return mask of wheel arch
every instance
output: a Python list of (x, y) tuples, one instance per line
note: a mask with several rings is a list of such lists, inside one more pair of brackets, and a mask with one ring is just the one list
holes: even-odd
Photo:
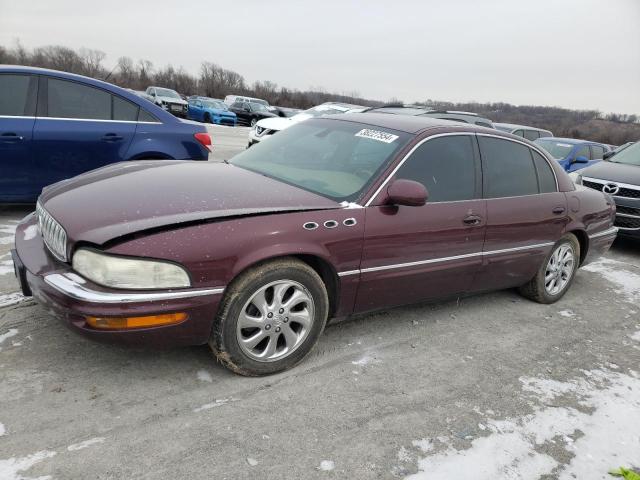
[(232, 284), (237, 278), (253, 268), (261, 264), (280, 259), (287, 258), (297, 259), (312, 268), (320, 277), (326, 288), (329, 301), (329, 319), (333, 316), (338, 309), (340, 300), (340, 280), (336, 270), (332, 263), (325, 257), (317, 253), (289, 253), (282, 252), (269, 255), (243, 262), (240, 267), (236, 269), (232, 278), (228, 285)]
[(567, 232), (573, 234), (577, 239), (579, 243), (580, 247), (580, 266), (584, 263), (588, 252), (589, 246), (589, 239), (588, 235), (584, 230), (580, 229), (574, 229)]

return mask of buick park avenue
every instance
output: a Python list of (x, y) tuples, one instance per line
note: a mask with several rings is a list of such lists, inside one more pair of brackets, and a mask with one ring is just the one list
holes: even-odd
[(559, 301), (571, 286), (579, 267), (605, 252), (616, 238), (615, 205), (610, 195), (574, 184), (557, 162), (539, 147), (521, 137), (478, 126), (422, 117), (368, 113), (351, 113), (300, 122), (245, 151), (227, 163), (137, 161), (107, 166), (45, 188), (34, 212), (17, 227), (13, 259), (22, 290), (64, 320), (73, 329), (96, 340), (167, 347), (208, 343), (219, 361), (241, 375), (264, 375), (290, 368), (304, 358), (319, 339), (328, 320), (391, 307), (498, 289), (517, 288), (526, 297), (541, 304)]

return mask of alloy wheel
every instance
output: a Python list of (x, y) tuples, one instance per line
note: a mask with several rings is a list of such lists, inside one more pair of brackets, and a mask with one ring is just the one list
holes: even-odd
[(555, 296), (562, 292), (566, 287), (571, 279), (574, 272), (575, 260), (575, 255), (573, 247), (567, 243), (563, 243), (557, 247), (549, 259), (545, 272), (545, 289), (548, 294)]
[(245, 304), (239, 316), (236, 329), (238, 343), (243, 353), (253, 360), (264, 362), (268, 362), (280, 360), (286, 357), (296, 350), (306, 339), (311, 329), (314, 319), (314, 301), (308, 290), (301, 284), (292, 280), (279, 280), (260, 287)]

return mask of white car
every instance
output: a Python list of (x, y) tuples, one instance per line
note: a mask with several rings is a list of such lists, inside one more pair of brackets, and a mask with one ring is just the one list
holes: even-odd
[(155, 104), (172, 114), (179, 117), (187, 118), (188, 106), (188, 102), (182, 99), (176, 91), (166, 88), (151, 86), (146, 89), (145, 94), (150, 96)]
[(310, 118), (337, 114), (361, 112), (368, 107), (336, 102), (327, 102), (311, 108), (289, 118), (283, 117), (266, 118), (259, 121), (250, 130), (249, 135), (248, 148), (279, 131), (283, 130), (295, 124)]

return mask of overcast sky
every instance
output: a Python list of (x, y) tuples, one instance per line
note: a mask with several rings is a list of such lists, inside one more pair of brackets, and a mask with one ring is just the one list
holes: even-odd
[(554, 105), (571, 108), (598, 109), (604, 112), (640, 113), (640, 0), (424, 0), (420, 1), (276, 0), (192, 0), (176, 2), (137, 0), (88, 1), (82, 0), (30, 1), (0, 0), (0, 45), (13, 46), (17, 38), (28, 48), (51, 44), (98, 49), (107, 53), (106, 65), (114, 65), (119, 56), (149, 59), (156, 67), (173, 63), (197, 75), (202, 60), (210, 61), (241, 73), (247, 81), (268, 80), (292, 88), (322, 87), (330, 92), (356, 92), (367, 98), (386, 100), (396, 97), (408, 102), (430, 99), (454, 101), (502, 101), (517, 104)]

